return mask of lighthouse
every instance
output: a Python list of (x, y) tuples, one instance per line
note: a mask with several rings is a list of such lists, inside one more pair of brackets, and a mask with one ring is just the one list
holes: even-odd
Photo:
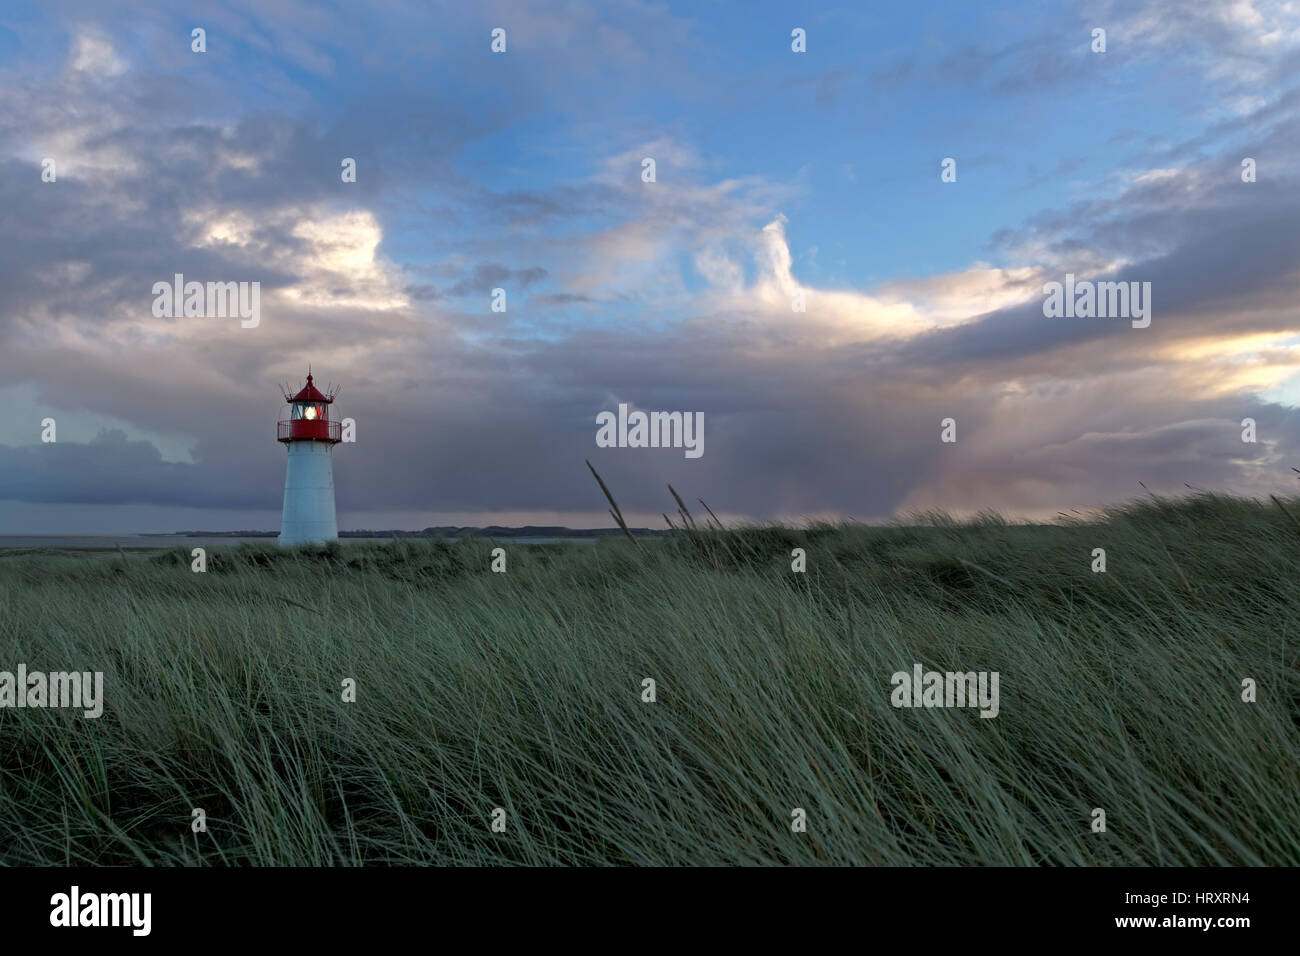
[(284, 397), (291, 410), (290, 419), (278, 421), (277, 439), (286, 445), (288, 451), (281, 530), (278, 542), (281, 546), (308, 543), (321, 544), (338, 539), (331, 454), (333, 446), (341, 441), (339, 421), (331, 420), (329, 410), (337, 392), (323, 393), (315, 386), (309, 369), (305, 386), (291, 397), (285, 390)]

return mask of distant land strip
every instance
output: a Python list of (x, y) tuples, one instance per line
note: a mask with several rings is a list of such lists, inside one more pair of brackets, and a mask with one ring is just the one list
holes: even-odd
[[(373, 538), (382, 537), (415, 538), (504, 537), (521, 538), (588, 538), (622, 534), (622, 528), (575, 529), (556, 526), (539, 526), (505, 527), (501, 526), (471, 527), (444, 526), (426, 528), (420, 531), (390, 530), (347, 530), (339, 532), (339, 538)], [(278, 537), (279, 532), (254, 530), (226, 531), (189, 531), (146, 533), (149, 537)], [(671, 531), (645, 528), (630, 528), (630, 532), (635, 535), (648, 537), (668, 535)]]

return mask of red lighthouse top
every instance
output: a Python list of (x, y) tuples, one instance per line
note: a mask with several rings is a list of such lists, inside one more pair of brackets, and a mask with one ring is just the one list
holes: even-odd
[(323, 404), (333, 403), (333, 397), (325, 395), (314, 386), (312, 373), (308, 373), (305, 386), (296, 394), (288, 398), (289, 403), (306, 402), (313, 402)]
[(305, 386), (295, 394), (291, 395), (284, 389), (285, 400), (291, 407), (291, 419), (278, 422), (277, 440), (286, 443), (302, 440), (307, 441), (325, 441), (332, 444), (341, 441), (341, 422), (329, 420), (329, 407), (333, 402), (338, 390), (332, 389), (327, 395), (316, 388), (313, 382), (313, 377), (309, 371)]

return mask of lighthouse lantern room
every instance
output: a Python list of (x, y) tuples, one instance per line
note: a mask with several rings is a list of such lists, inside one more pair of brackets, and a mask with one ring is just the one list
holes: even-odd
[(310, 369), (305, 386), (293, 396), (285, 390), (284, 397), (291, 410), (289, 419), (278, 421), (277, 439), (286, 445), (288, 453), (281, 530), (278, 542), (282, 546), (309, 543), (321, 544), (338, 539), (331, 457), (332, 447), (341, 441), (340, 422), (330, 419), (330, 408), (338, 391), (323, 393), (314, 385)]

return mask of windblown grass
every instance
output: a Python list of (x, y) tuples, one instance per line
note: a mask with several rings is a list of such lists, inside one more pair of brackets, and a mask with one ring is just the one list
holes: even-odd
[[(188, 551), (143, 555), (0, 554), (0, 670), (103, 670), (107, 703), (100, 720), (61, 710), (0, 710), (0, 861), (11, 864), (924, 864), (1207, 865), (1300, 864), (1300, 679), (1296, 643), (1300, 606), (1300, 529), (1277, 505), (1202, 495), (1180, 501), (1149, 500), (1054, 526), (932, 520), (927, 526), (687, 529), (670, 538), (577, 545), (507, 545), (508, 573), (489, 572), (491, 543), (401, 541), (283, 552), (262, 546), (210, 551), (207, 574), (190, 572)], [(918, 663), (935, 670), (1000, 672), (1000, 716), (981, 720), (976, 710), (892, 709), (889, 677)], [(808, 573), (791, 573), (793, 547), (807, 549)], [(207, 811), (208, 833), (191, 833), (191, 808)], [(508, 832), (492, 833), (491, 810), (507, 809)], [(1258, 703), (1241, 702), (1241, 680), (1258, 682)], [(1106, 548), (1108, 573), (1090, 572), (1095, 547)], [(794, 807), (807, 810), (807, 833), (790, 832)], [(357, 679), (358, 702), (339, 700), (345, 677)], [(1107, 833), (1090, 832), (1094, 807), (1106, 809)], [(657, 703), (641, 702), (644, 677), (657, 681)]]

